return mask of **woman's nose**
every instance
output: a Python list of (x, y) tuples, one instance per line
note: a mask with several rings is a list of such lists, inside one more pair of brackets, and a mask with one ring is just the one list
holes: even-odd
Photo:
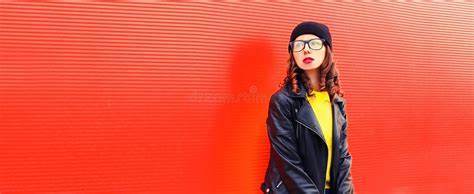
[(310, 52), (309, 44), (307, 44), (309, 45), (305, 44), (303, 50), (304, 54), (309, 54)]

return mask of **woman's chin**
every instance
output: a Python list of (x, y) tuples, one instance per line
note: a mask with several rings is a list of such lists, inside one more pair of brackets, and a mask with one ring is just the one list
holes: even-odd
[(317, 65), (313, 63), (308, 63), (310, 64), (302, 64), (300, 65), (299, 63), (298, 67), (301, 69), (306, 70), (310, 70), (318, 68), (320, 65)]

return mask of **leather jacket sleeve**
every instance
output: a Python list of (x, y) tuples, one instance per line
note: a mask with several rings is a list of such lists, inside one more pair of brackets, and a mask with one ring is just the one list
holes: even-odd
[(270, 102), (267, 120), (266, 119), (271, 148), (271, 155), (274, 159), (276, 167), (285, 186), (290, 193), (306, 193), (319, 194), (317, 187), (307, 173), (303, 170), (301, 158), (298, 154), (297, 145), (294, 128), (292, 123), (291, 108), (289, 99), (282, 95), (272, 95)]
[(341, 136), (341, 140), (340, 138), (341, 144), (339, 170), (337, 175), (339, 184), (337, 189), (337, 193), (346, 194), (350, 194), (354, 193), (354, 187), (353, 185), (351, 173), (352, 157), (349, 151), (347, 139), (347, 125), (348, 127), (347, 117), (345, 109), (345, 100), (341, 108), (341, 112), (344, 116), (346, 121), (345, 122), (342, 127)]

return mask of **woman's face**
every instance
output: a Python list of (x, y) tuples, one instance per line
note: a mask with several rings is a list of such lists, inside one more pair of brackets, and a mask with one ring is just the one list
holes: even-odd
[[(322, 64), (326, 52), (326, 48), (321, 40), (318, 36), (311, 34), (304, 34), (297, 37), (294, 42), (292, 48), (292, 53), (298, 67), (304, 70), (308, 70), (318, 68)], [(308, 40), (313, 40), (305, 43), (301, 41), (310, 41)], [(318, 48), (320, 50), (314, 50)]]

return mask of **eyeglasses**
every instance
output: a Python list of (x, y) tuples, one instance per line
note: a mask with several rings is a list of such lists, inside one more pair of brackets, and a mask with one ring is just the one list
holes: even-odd
[(292, 41), (289, 43), (291, 48), (292, 48), (293, 52), (298, 52), (304, 49), (306, 44), (308, 44), (309, 48), (313, 50), (320, 50), (323, 46), (323, 42), (327, 41), (324, 39), (310, 39), (310, 40), (303, 41), (305, 40), (300, 40)]

